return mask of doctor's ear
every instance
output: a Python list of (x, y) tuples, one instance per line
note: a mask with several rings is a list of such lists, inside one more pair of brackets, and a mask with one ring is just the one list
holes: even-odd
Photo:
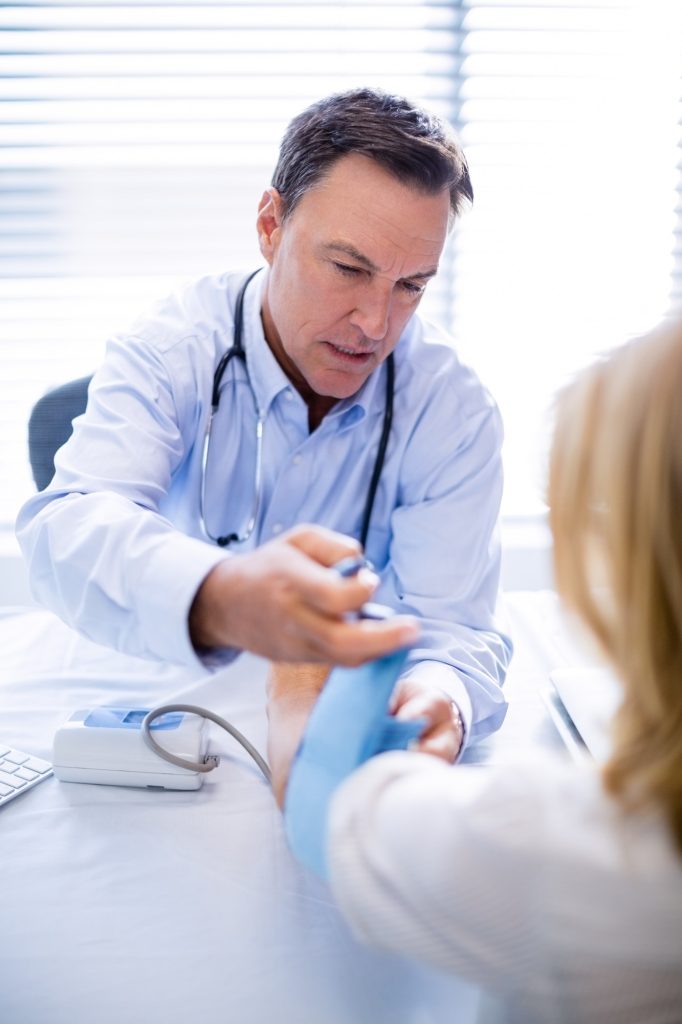
[(275, 252), (283, 221), (283, 201), (277, 189), (271, 187), (265, 190), (259, 203), (258, 209), (257, 226), (259, 246), (261, 253), (269, 264)]

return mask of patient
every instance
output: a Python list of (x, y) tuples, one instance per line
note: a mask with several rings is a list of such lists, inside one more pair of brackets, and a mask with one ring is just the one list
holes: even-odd
[[(549, 763), (541, 767), (467, 768), (418, 752), (392, 752), (373, 757), (346, 779), (320, 808), (310, 805), (311, 826), (326, 830), (326, 868), (337, 903), (359, 937), (380, 947), (411, 955), (480, 985), (498, 996), (501, 1019), (516, 1022), (588, 1022), (592, 1024), (671, 1024), (682, 1021), (682, 323), (625, 346), (583, 374), (560, 398), (551, 458), (549, 492), (557, 585), (565, 603), (583, 619), (623, 684), (623, 701), (613, 727), (612, 755), (604, 768)], [(291, 754), (291, 732), (305, 727), (300, 713), (281, 705), (275, 670), (270, 703), (271, 749), (277, 793), (285, 795)]]

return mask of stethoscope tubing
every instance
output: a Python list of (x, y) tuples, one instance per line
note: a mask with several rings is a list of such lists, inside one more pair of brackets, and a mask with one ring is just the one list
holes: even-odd
[[(211, 409), (203, 442), (201, 468), (200, 507), (199, 511), (202, 528), (207, 538), (222, 547), (235, 543), (243, 543), (250, 538), (256, 526), (261, 499), (262, 477), (262, 451), (265, 415), (259, 407), (251, 384), (243, 341), (243, 309), (245, 296), (248, 285), (261, 268), (257, 268), (245, 279), (238, 294), (235, 307), (233, 344), (222, 356), (215, 370), (212, 389)], [(241, 535), (234, 532), (219, 536), (212, 535), (208, 529), (205, 511), (208, 458), (214, 420), (219, 408), (221, 383), (229, 365), (234, 358), (241, 360), (244, 366), (248, 383), (253, 396), (257, 419), (256, 430), (256, 466), (254, 476), (254, 499), (251, 512), (244, 531)], [(394, 404), (395, 370), (393, 352), (386, 358), (386, 383), (385, 402), (381, 436), (371, 477), (361, 524), (360, 543), (365, 549), (377, 491), (385, 461), (392, 423)]]

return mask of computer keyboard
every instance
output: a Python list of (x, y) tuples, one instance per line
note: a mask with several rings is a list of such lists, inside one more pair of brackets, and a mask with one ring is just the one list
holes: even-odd
[(52, 775), (52, 766), (48, 762), (0, 742), (0, 808), (16, 797), (24, 793)]

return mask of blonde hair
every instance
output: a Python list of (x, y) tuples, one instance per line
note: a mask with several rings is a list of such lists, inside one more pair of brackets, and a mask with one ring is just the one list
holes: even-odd
[(557, 588), (564, 599), (584, 619), (624, 684), (624, 700), (614, 723), (612, 756), (603, 769), (604, 787), (630, 809), (655, 805), (663, 810), (678, 848), (682, 853), (682, 323), (676, 323), (626, 345), (584, 373), (560, 396), (550, 465), (549, 497)]

